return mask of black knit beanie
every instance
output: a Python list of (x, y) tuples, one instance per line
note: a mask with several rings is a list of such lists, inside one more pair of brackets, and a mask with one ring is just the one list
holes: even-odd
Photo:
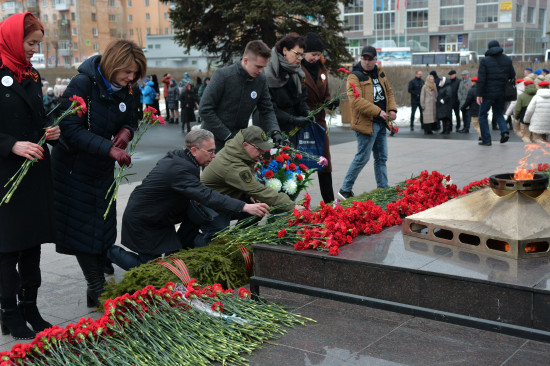
[(323, 52), (323, 44), (321, 40), (317, 34), (312, 32), (308, 32), (306, 36), (306, 48), (305, 52)]

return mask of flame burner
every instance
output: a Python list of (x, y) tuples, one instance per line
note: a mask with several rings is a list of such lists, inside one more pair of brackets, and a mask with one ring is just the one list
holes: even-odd
[(513, 177), (514, 174), (508, 173), (490, 176), (490, 185), (494, 193), (501, 197), (505, 196), (514, 192), (519, 191), (531, 197), (537, 197), (547, 189), (549, 181), (548, 176), (540, 174), (535, 174), (533, 180), (515, 180)]
[(405, 234), (469, 250), (517, 259), (550, 256), (550, 191), (548, 187), (548, 176), (541, 174), (535, 174), (532, 180), (515, 180), (512, 173), (507, 173), (490, 176), (490, 189), (483, 189), (449, 201), (443, 204), (405, 218), (403, 228)]

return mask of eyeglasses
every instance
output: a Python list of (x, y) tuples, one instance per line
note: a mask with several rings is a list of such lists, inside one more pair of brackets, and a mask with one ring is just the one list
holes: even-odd
[(296, 51), (293, 49), (289, 50), (293, 52), (294, 52), (299, 59), (303, 59), (305, 56), (305, 54), (304, 53), (300, 53)]
[(261, 149), (254, 144), (252, 143), (247, 143), (257, 149), (262, 155), (264, 152), (264, 151), (265, 150)]
[(211, 156), (215, 156), (215, 150), (205, 150), (201, 148), (197, 148), (200, 150), (210, 155)]

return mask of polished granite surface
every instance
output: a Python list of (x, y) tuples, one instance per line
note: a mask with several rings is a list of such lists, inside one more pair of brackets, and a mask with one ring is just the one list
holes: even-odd
[(251, 366), (342, 366), (461, 365), (505, 366), (520, 365), (525, 366), (550, 364), (550, 344), (528, 340), (520, 338), (381, 310), (272, 289), (263, 288), (263, 294), (266, 298), (292, 307), (295, 311), (316, 321), (305, 326), (289, 329), (287, 334), (273, 341), (273, 345), (254, 352), (249, 358)]
[[(344, 260), (400, 268), (452, 277), (498, 284), (511, 287), (532, 288), (546, 292), (550, 290), (550, 258), (510, 259), (483, 253), (479, 253), (402, 234), (402, 226), (396, 226), (383, 230), (380, 234), (368, 236), (358, 236), (352, 244), (341, 247), (339, 255), (331, 258), (326, 252), (302, 251), (300, 255), (319, 257), (329, 257), (334, 260)], [(294, 248), (278, 246), (271, 249), (295, 254)]]

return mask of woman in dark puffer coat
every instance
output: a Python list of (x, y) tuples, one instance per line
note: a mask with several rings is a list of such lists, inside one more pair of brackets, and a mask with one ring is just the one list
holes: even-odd
[(112, 206), (106, 218), (103, 217), (108, 203), (105, 196), (114, 179), (114, 164), (116, 160), (120, 166), (131, 164), (131, 159), (124, 149), (133, 136), (133, 130), (137, 123), (137, 96), (132, 93), (132, 84), (146, 74), (146, 60), (141, 48), (131, 41), (117, 40), (109, 44), (104, 54), (89, 58), (79, 68), (79, 74), (73, 78), (63, 96), (61, 105), (63, 111), (70, 103), (69, 97), (75, 94), (82, 97), (88, 103), (88, 113), (80, 117), (74, 115), (61, 122), (61, 142), (53, 149), (52, 160), (57, 216), (57, 252), (75, 255), (87, 281), (87, 303), (89, 307), (96, 307), (100, 305), (98, 298), (104, 290), (104, 269), (107, 251), (116, 240), (116, 204)]

